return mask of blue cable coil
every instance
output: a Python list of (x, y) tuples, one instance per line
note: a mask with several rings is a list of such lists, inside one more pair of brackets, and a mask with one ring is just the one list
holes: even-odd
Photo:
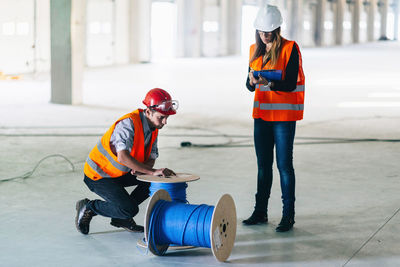
[(182, 246), (211, 247), (210, 234), (211, 222), (214, 206), (209, 206), (204, 204), (198, 205), (184, 204), (186, 203), (158, 200), (154, 206), (150, 218), (148, 235), (148, 239), (155, 251), (157, 255), (161, 255), (165, 254), (165, 251), (158, 251), (157, 245), (165, 245), (170, 244)]
[[(168, 192), (170, 196), (172, 201), (183, 203), (189, 203), (187, 200), (186, 188), (188, 187), (187, 183), (184, 182), (180, 183), (157, 183), (153, 182), (150, 186), (150, 197), (156, 192), (160, 189), (164, 189)], [(179, 247), (179, 245), (173, 244), (169, 245), (172, 247)]]
[(188, 203), (187, 199), (186, 198), (186, 188), (188, 187), (187, 183), (183, 182), (184, 183), (158, 183), (152, 182), (150, 186), (150, 195), (151, 197), (154, 193), (160, 189), (163, 189), (167, 191), (171, 197), (172, 201), (184, 203)]

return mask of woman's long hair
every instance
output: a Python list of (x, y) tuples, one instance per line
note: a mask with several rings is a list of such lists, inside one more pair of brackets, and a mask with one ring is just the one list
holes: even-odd
[(279, 27), (273, 31), (272, 34), (273, 41), (271, 42), (273, 43), (271, 49), (267, 52), (266, 50), (266, 46), (262, 41), (258, 30), (256, 30), (255, 36), (256, 42), (255, 51), (249, 62), (250, 64), (256, 59), (261, 56), (263, 56), (263, 60), (262, 69), (268, 61), (269, 60), (271, 61), (271, 65), (274, 66), (277, 62), (278, 57), (281, 50), (282, 40), (282, 38), (280, 34), (281, 28)]

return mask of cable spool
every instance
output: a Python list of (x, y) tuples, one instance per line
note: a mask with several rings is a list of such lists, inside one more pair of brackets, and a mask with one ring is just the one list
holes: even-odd
[(163, 177), (159, 176), (149, 175), (141, 175), (137, 176), (138, 180), (151, 183), (150, 190), (150, 196), (159, 189), (163, 189), (167, 191), (170, 195), (174, 201), (187, 202), (186, 197), (186, 192), (185, 190), (187, 186), (186, 183), (200, 179), (201, 178), (197, 175), (185, 173), (176, 173), (176, 176)]
[[(201, 178), (197, 175), (185, 173), (176, 173), (176, 176), (163, 177), (159, 176), (147, 175), (141, 175), (137, 176), (138, 180), (151, 183), (150, 188), (150, 198), (157, 191), (160, 189), (166, 190), (169, 194), (173, 201), (184, 203), (188, 203), (186, 198), (186, 194), (187, 182), (195, 181)], [(193, 248), (193, 246), (186, 246), (172, 245), (168, 248), (174, 250), (179, 250)], [(142, 248), (147, 248), (147, 241), (143, 241), (139, 240), (137, 243), (138, 246)]]
[[(148, 204), (145, 217), (145, 240), (148, 245), (149, 250), (155, 255), (164, 255), (170, 245), (168, 242), (177, 239), (167, 237), (174, 235), (182, 236), (187, 235), (194, 235), (201, 234), (195, 231), (199, 229), (205, 229), (209, 231), (205, 239), (210, 241), (202, 242), (200, 247), (210, 247), (217, 260), (221, 262), (225, 261), (229, 256), (233, 247), (236, 234), (236, 210), (234, 202), (231, 196), (226, 194), (221, 197), (215, 207), (206, 205), (192, 205), (176, 202), (172, 202), (168, 192), (162, 189), (154, 193)], [(196, 227), (192, 227), (189, 221), (182, 221), (183, 216), (169, 216), (172, 214), (183, 215), (178, 213), (184, 209), (194, 209), (201, 208), (206, 206), (208, 215), (204, 216), (204, 221), (198, 220)], [(158, 244), (156, 240), (167, 240), (166, 244)], [(154, 228), (154, 225), (164, 225), (160, 228)], [(199, 245), (197, 244), (183, 244), (182, 245)], [(172, 228), (175, 232), (164, 232), (170, 231)], [(168, 215), (164, 212), (168, 209)], [(209, 214), (212, 210), (212, 215)], [(186, 239), (182, 238), (183, 242)]]
[(149, 196), (151, 197), (155, 192), (161, 189), (165, 190), (170, 194), (172, 201), (184, 203), (188, 203), (188, 201), (186, 197), (186, 188), (188, 187), (187, 183), (151, 183), (149, 190), (150, 192)]

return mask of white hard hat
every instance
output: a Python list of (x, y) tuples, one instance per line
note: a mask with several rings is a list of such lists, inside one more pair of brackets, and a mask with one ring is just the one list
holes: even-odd
[(254, 28), (260, 31), (266, 32), (270, 32), (276, 29), (282, 25), (283, 21), (281, 14), (279, 10), (276, 6), (271, 5), (267, 5), (264, 7), (259, 9), (257, 16), (254, 22)]

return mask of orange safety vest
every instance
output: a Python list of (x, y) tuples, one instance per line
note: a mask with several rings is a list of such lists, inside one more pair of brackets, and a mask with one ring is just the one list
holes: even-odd
[[(288, 92), (279, 91), (279, 88), (273, 88), (278, 91), (272, 91), (266, 84), (257, 84), (256, 86), (253, 109), (253, 118), (260, 118), (266, 121), (295, 121), (303, 119), (304, 101), (305, 78), (302, 66), (302, 57), (298, 46), (296, 42), (287, 40), (282, 37), (282, 45), (280, 53), (275, 66), (272, 65), (270, 61), (262, 68), (262, 62), (263, 58), (262, 55), (250, 63), (250, 68), (257, 71), (262, 70), (273, 69), (282, 71), (282, 79), (285, 79), (285, 71), (294, 45), (296, 46), (299, 54), (299, 68), (297, 82), (297, 86), (294, 91)], [(251, 59), (255, 50), (255, 43), (250, 48), (250, 59)]]
[(145, 150), (143, 128), (139, 112), (143, 112), (143, 109), (138, 109), (130, 113), (125, 115), (118, 119), (103, 136), (96, 146), (92, 150), (89, 154), (84, 166), (84, 174), (93, 180), (98, 180), (104, 177), (113, 177), (111, 178), (119, 177), (129, 172), (131, 169), (124, 165), (118, 162), (117, 156), (111, 151), (110, 144), (111, 136), (117, 123), (122, 120), (130, 117), (133, 121), (135, 131), (133, 144), (130, 155), (138, 161), (143, 163), (143, 162), (147, 161), (150, 155), (152, 146), (158, 135), (158, 128), (153, 132), (150, 144), (149, 144)]

